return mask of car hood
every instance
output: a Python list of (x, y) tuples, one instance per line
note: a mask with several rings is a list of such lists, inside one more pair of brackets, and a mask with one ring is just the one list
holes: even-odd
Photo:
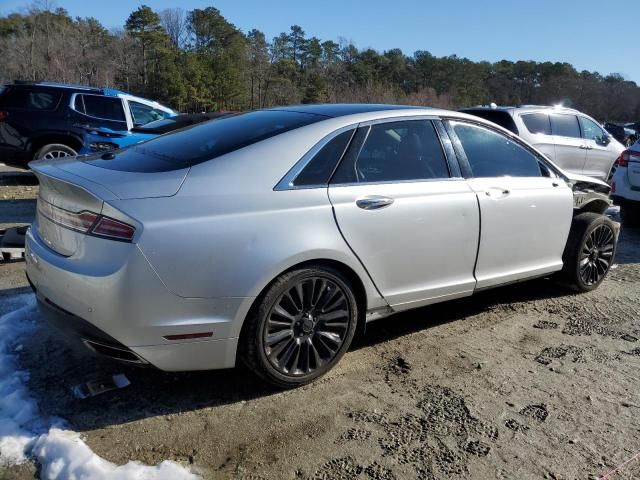
[(580, 183), (581, 184), (593, 184), (593, 188), (599, 188), (604, 187), (609, 188), (609, 185), (605, 182), (601, 180), (591, 177), (584, 175), (576, 174), (563, 171), (563, 173), (571, 183), (576, 184)]

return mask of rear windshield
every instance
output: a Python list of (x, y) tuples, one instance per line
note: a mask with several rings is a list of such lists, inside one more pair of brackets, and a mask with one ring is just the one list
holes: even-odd
[(186, 168), (218, 157), (280, 134), (328, 118), (320, 115), (287, 111), (266, 110), (245, 113), (211, 122), (201, 123), (169, 135), (159, 137), (116, 153), (114, 159), (105, 159), (87, 160), (87, 163), (100, 167), (115, 170), (138, 172), (160, 172)]
[(502, 111), (478, 109), (479, 110), (465, 109), (462, 112), (482, 118), (492, 122), (518, 135), (519, 133), (517, 128), (511, 116), (508, 112)]

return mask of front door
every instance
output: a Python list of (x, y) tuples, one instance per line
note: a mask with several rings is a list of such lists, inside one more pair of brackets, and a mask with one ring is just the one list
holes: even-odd
[(479, 214), (476, 196), (464, 179), (450, 177), (448, 166), (437, 134), (431, 120), (392, 121), (360, 126), (329, 187), (329, 197), (334, 208), (337, 224), (347, 243), (362, 262), (379, 290), (391, 306), (398, 310), (429, 303), (435, 300), (471, 294), (475, 286), (473, 271), (477, 250), (479, 230)]
[(480, 208), (481, 224), (480, 242), (475, 273), (478, 288), (485, 288), (559, 270), (562, 268), (562, 256), (572, 219), (573, 199), (572, 190), (564, 181), (553, 174), (534, 153), (515, 140), (497, 131), (463, 122), (451, 122), (452, 130), (460, 141), (473, 176), (466, 181), (477, 195)]

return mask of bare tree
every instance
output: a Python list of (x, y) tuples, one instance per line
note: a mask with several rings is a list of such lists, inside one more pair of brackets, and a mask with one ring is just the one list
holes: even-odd
[(188, 32), (187, 29), (187, 17), (185, 11), (181, 8), (169, 8), (161, 11), (159, 14), (160, 20), (163, 27), (166, 31), (172, 44), (177, 48), (182, 48), (185, 44)]

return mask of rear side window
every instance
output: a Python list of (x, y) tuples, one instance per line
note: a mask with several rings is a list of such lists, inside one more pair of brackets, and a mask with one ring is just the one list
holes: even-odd
[(15, 108), (31, 110), (55, 110), (61, 98), (62, 94), (58, 92), (36, 90), (18, 89), (11, 89), (3, 99), (3, 105), (8, 108)]
[(558, 114), (554, 114), (550, 116), (552, 135), (575, 138), (581, 138), (581, 133), (577, 117), (574, 115)]
[(519, 133), (512, 116), (506, 111), (489, 110), (481, 109), (476, 110), (468, 109), (463, 110), (463, 112), (469, 114), (488, 120), (518, 135)]
[[(342, 163), (333, 183), (374, 183), (396, 181), (439, 179), (449, 178), (449, 171), (439, 138), (431, 121), (425, 120), (413, 120), (376, 124), (371, 127), (357, 156), (353, 155), (351, 161), (347, 158)], [(358, 148), (361, 140), (356, 138), (353, 143)]]
[(500, 177), (504, 176), (521, 177), (538, 177), (542, 175), (537, 158), (530, 152), (512, 140), (494, 131), (472, 125), (460, 123), (454, 123), (453, 128), (461, 143), (473, 173), (474, 177)]
[(126, 120), (121, 98), (116, 97), (111, 97), (96, 95), (89, 95), (83, 94), (76, 96), (74, 103), (74, 108), (78, 111), (92, 117), (108, 120), (125, 122)]
[(293, 185), (297, 187), (306, 186), (318, 186), (327, 184), (335, 168), (342, 157), (355, 130), (351, 129), (338, 135), (321, 148), (320, 150), (309, 162), (295, 179)]
[(540, 113), (534, 113), (530, 114), (522, 115), (521, 117), (528, 131), (533, 134), (538, 134), (551, 135), (551, 126), (548, 114)]
[[(116, 170), (138, 172), (157, 172), (175, 170), (189, 167), (221, 156), (283, 133), (326, 119), (326, 116), (297, 112), (272, 110), (250, 112), (192, 126), (165, 136), (160, 136), (142, 144), (131, 147), (116, 154), (113, 160), (94, 160), (87, 162), (100, 167)], [(262, 161), (268, 161), (268, 159), (256, 158), (256, 167)]]

